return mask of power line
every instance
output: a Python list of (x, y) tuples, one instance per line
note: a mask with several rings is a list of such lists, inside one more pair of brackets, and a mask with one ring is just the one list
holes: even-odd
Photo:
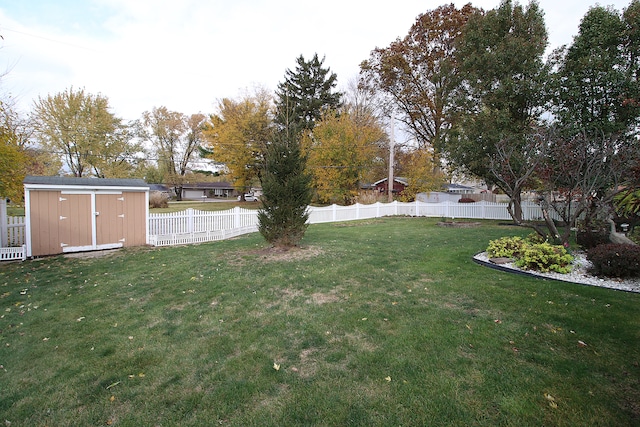
[(90, 51), (98, 52), (94, 49), (83, 46), (78, 45), (71, 43), (53, 39), (46, 37), (17, 30), (15, 30), (5, 27), (0, 28), (4, 31), (7, 31), (23, 35), (30, 37), (39, 39), (59, 44)]

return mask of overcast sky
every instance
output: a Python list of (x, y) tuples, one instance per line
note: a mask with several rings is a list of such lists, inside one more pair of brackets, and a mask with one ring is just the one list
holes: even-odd
[[(309, 60), (315, 53), (326, 57), (324, 65), (337, 74), (340, 88), (357, 76), (360, 62), (366, 59), (374, 48), (388, 46), (393, 40), (406, 34), (418, 15), (446, 3), (440, 0), (326, 0), (322, 1), (276, 0), (0, 0), (0, 69), (8, 72), (0, 81), (0, 92), (12, 94), (24, 111), (28, 111), (34, 100), (74, 87), (108, 96), (113, 113), (127, 120), (138, 119), (142, 112), (161, 106), (184, 113), (214, 113), (217, 100), (227, 97), (237, 98), (244, 89), (258, 85), (273, 90), (284, 77), (285, 70), (295, 68), (295, 59), (302, 53)], [(549, 33), (550, 49), (571, 42), (581, 19), (595, 0), (540, 0)], [(498, 6), (500, 0), (474, 0), (474, 6), (490, 9)], [(600, 4), (611, 5), (620, 11), (632, 0), (604, 0)], [(459, 8), (467, 2), (453, 1)]]

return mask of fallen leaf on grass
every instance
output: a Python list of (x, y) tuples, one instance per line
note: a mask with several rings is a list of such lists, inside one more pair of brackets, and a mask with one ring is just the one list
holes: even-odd
[(578, 342), (578, 346), (581, 347), (587, 347), (587, 344), (584, 342), (580, 340)]
[(110, 402), (114, 402), (115, 400), (115, 396), (113, 395), (111, 395), (110, 399), (109, 397)]
[(558, 406), (553, 396), (547, 393), (542, 394), (544, 395), (545, 399), (549, 402), (549, 406), (554, 409), (556, 409)]
[(115, 382), (106, 387), (107, 391), (108, 390), (116, 386), (122, 382), (120, 381), (116, 381), (118, 382)]
[(276, 363), (277, 362), (274, 362), (273, 367), (274, 370), (279, 371), (280, 369), (280, 364)]
[(385, 379), (387, 382), (391, 382), (392, 380), (393, 379), (389, 376), (385, 377)]

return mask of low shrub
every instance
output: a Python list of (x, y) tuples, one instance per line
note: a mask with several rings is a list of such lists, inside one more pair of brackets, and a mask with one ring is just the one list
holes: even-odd
[(458, 203), (475, 203), (476, 201), (474, 199), (470, 198), (460, 198), (458, 201)]
[(588, 250), (597, 246), (605, 244), (609, 242), (609, 230), (599, 230), (578, 230), (576, 233), (576, 243), (582, 247), (583, 249)]
[(609, 239), (610, 229), (609, 225), (606, 221), (598, 219), (600, 220), (592, 220), (589, 224), (579, 223), (576, 233), (576, 243), (581, 246), (584, 250), (588, 250), (597, 246), (611, 242)]
[(587, 251), (587, 258), (592, 264), (591, 273), (599, 276), (616, 277), (640, 277), (640, 246), (628, 244), (616, 244), (611, 243), (600, 245)]
[(486, 251), (489, 257), (494, 257), (519, 258), (524, 248), (528, 244), (525, 240), (518, 236), (511, 237), (502, 237), (502, 238), (490, 241)]
[(529, 243), (534, 244), (538, 244), (546, 242), (546, 238), (537, 233), (533, 232), (535, 233), (531, 233), (524, 239)]
[(571, 263), (573, 260), (573, 256), (569, 254), (563, 246), (553, 245), (547, 242), (531, 244), (525, 246), (520, 256), (515, 263), (519, 268), (535, 270), (543, 272), (555, 272), (565, 274), (571, 272)]
[(159, 192), (152, 192), (149, 196), (149, 207), (152, 208), (167, 208), (168, 206), (168, 201), (167, 197), (163, 194)]
[(486, 251), (489, 257), (504, 257), (514, 259), (517, 266), (521, 268), (547, 272), (551, 271), (565, 274), (571, 272), (571, 263), (574, 259), (563, 246), (550, 244), (534, 233), (523, 239), (517, 236), (511, 237), (505, 237), (490, 241)]

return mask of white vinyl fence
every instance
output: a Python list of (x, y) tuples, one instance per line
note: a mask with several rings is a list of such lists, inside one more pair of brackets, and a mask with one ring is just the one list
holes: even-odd
[[(237, 207), (229, 210), (213, 212), (190, 209), (181, 212), (161, 214), (151, 213), (148, 219), (149, 244), (156, 246), (166, 246), (199, 243), (226, 239), (258, 230), (257, 210), (251, 210)], [(390, 203), (377, 203), (368, 205), (358, 204), (347, 206), (309, 207), (309, 223), (313, 224), (377, 218), (387, 216), (414, 216), (461, 219), (512, 220), (507, 210), (507, 204), (490, 202), (460, 203), (447, 201), (440, 203), (431, 203), (419, 202), (403, 203), (398, 201)], [(3, 238), (0, 250), (0, 261), (17, 260), (26, 260), (24, 217), (7, 217), (0, 226)], [(542, 218), (542, 211), (536, 203), (523, 202), (523, 220), (534, 220)]]
[(0, 261), (22, 260), (26, 259), (25, 232), (25, 221), (24, 217), (6, 216), (4, 221), (0, 225), (0, 231), (1, 235), (0, 242)]
[[(257, 231), (258, 227), (257, 211), (237, 207), (228, 211), (211, 212), (188, 209), (179, 213), (149, 214), (149, 240), (152, 245), (161, 246), (196, 243), (219, 240)], [(489, 202), (463, 203), (452, 202), (432, 203), (418, 202), (404, 203), (395, 201), (391, 203), (377, 203), (368, 205), (358, 204), (347, 206), (309, 207), (309, 223), (312, 224), (376, 218), (387, 216), (416, 216), (461, 219), (478, 219), (511, 220), (506, 204)], [(523, 220), (534, 220), (542, 218), (541, 208), (535, 203), (523, 202)]]

